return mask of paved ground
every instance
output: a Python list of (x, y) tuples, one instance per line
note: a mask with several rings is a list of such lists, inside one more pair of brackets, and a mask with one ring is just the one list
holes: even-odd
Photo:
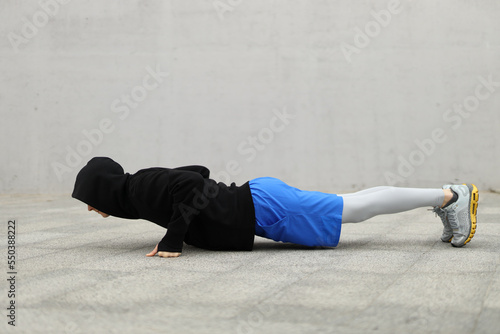
[[(148, 258), (144, 257), (164, 235), (163, 229), (145, 221), (129, 221), (112, 218), (104, 219), (94, 213), (86, 213), (84, 205), (66, 196), (0, 196), (0, 214), (4, 227), (0, 232), (2, 260), (0, 307), (2, 311), (0, 332), (17, 333), (339, 333), (500, 333), (500, 194), (480, 193), (478, 232), (470, 244), (458, 250), (438, 240), (442, 228), (437, 217), (423, 209), (396, 215), (378, 217), (361, 224), (344, 225), (339, 246), (335, 249), (312, 249), (258, 238), (253, 252), (213, 252), (187, 247), (181, 257), (176, 259)], [(7, 325), (10, 287), (7, 263), (7, 224), (9, 219), (16, 219), (16, 277), (15, 282), (16, 328)]]

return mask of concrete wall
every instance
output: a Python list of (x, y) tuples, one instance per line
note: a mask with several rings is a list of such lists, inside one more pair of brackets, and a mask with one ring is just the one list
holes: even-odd
[(314, 190), (348, 191), (386, 183), (402, 186), (439, 186), (448, 182), (475, 182), (481, 189), (500, 188), (500, 2), (460, 0), (436, 1), (339, 1), (203, 0), (29, 1), (3, 0), (0, 5), (0, 89), (1, 135), (0, 192), (70, 192), (77, 172), (91, 156), (109, 156), (120, 162), (129, 173), (145, 167), (205, 164), (217, 179), (241, 183), (256, 176), (277, 176), (296, 186)]

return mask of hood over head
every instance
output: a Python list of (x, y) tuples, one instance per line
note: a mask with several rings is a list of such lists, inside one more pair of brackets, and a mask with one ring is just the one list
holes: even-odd
[(100, 211), (112, 216), (130, 219), (136, 219), (140, 217), (133, 206), (128, 196), (128, 180), (131, 174), (125, 173), (121, 165), (109, 158), (105, 157), (94, 157), (80, 171), (77, 175), (72, 197), (77, 199), (91, 206)]

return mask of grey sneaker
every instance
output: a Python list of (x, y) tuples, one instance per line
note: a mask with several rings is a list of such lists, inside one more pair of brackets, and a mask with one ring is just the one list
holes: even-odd
[(439, 216), (444, 226), (442, 235), (441, 236), (441, 240), (444, 242), (451, 242), (451, 241), (453, 237), (453, 231), (449, 223), (447, 218), (446, 213), (441, 207), (437, 206), (436, 206), (431, 210), (438, 216)]
[(453, 231), (452, 246), (461, 247), (468, 243), (471, 240), (475, 233), (477, 220), (476, 216), (479, 196), (477, 187), (473, 184), (465, 185), (452, 185), (450, 188), (459, 195), (457, 201), (442, 209), (445, 213), (449, 224)]
[[(435, 206), (432, 210), (436, 215), (440, 217), (441, 220), (444, 227), (441, 239), (444, 242), (451, 242), (451, 241), (453, 237), (453, 230), (450, 225), (445, 211), (440, 207), (439, 206)], [(444, 189), (448, 189), (452, 186), (450, 185), (445, 185), (441, 188)]]

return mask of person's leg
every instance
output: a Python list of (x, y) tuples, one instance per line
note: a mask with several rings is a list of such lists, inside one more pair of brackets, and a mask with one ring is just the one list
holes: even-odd
[(386, 214), (391, 214), (410, 210), (421, 207), (441, 207), (445, 202), (445, 193), (449, 201), (449, 195), (442, 189), (427, 189), (387, 187), (378, 187), (352, 194), (342, 195), (344, 201), (344, 205), (342, 217), (342, 223), (357, 223), (368, 219), (377, 215)]
[(446, 185), (441, 189), (427, 189), (384, 187), (379, 187), (352, 194), (343, 195), (343, 205), (342, 223), (351, 223), (360, 222), (381, 214), (390, 214), (428, 206), (433, 207), (433, 211), (439, 215), (444, 226), (443, 234), (441, 240), (449, 242), (456, 247), (461, 247), (468, 243), (475, 234), (477, 222), (477, 211), (479, 196), (478, 188), (472, 184)]
[(347, 197), (363, 195), (376, 192), (386, 190), (384, 189), (388, 187), (382, 186), (376, 186), (378, 187), (374, 187), (362, 190), (357, 192), (351, 193), (342, 194), (338, 194), (338, 196), (342, 196), (343, 198)]

